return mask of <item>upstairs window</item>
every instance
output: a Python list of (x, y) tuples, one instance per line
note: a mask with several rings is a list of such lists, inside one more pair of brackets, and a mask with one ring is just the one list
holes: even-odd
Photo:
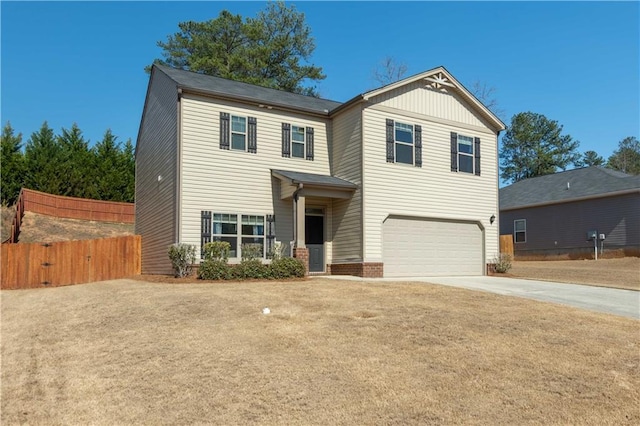
[(231, 149), (245, 151), (246, 149), (247, 123), (246, 117), (242, 117), (233, 115), (231, 117)]
[(395, 162), (413, 165), (413, 155), (414, 141), (413, 136), (414, 130), (412, 125), (398, 122), (395, 122)]
[(421, 126), (397, 122), (391, 119), (386, 119), (386, 140), (387, 162), (392, 163), (401, 163), (411, 165), (418, 167), (422, 167), (422, 139)]
[(295, 125), (291, 125), (290, 123), (282, 123), (282, 157), (291, 158), (289, 157), (302, 158), (312, 161), (314, 160), (314, 128)]
[(470, 173), (474, 174), (474, 142), (472, 137), (464, 136), (459, 134), (457, 144), (458, 142), (458, 171), (463, 172)]
[(451, 171), (473, 174), (480, 176), (480, 138), (461, 135), (451, 131)]
[(514, 241), (517, 243), (522, 243), (526, 242), (526, 221), (525, 219), (521, 219), (519, 220), (515, 220), (514, 223)]
[(303, 127), (292, 125), (291, 128), (291, 153), (292, 157), (301, 158), (305, 158), (305, 128)]
[(247, 117), (232, 115), (225, 112), (220, 112), (220, 149), (229, 150), (245, 151), (251, 153), (257, 153), (257, 119), (254, 117)]

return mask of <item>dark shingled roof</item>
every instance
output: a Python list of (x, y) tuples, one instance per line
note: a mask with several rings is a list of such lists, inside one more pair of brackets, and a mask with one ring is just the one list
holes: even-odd
[(338, 178), (326, 175), (312, 174), (310, 173), (291, 171), (271, 169), (272, 173), (275, 175), (279, 175), (287, 179), (289, 179), (294, 183), (299, 183), (311, 185), (315, 185), (330, 186), (338, 188), (353, 189), (357, 189), (357, 185), (345, 180)]
[(342, 103), (332, 101), (254, 85), (188, 71), (173, 68), (157, 64), (153, 66), (170, 77), (180, 88), (189, 89), (207, 94), (243, 99), (255, 103), (263, 103), (268, 106), (278, 106), (297, 109), (319, 114), (328, 115), (331, 110), (338, 107)]
[(591, 166), (523, 180), (501, 189), (499, 193), (500, 203), (500, 210), (506, 210), (540, 204), (567, 201), (578, 198), (602, 195), (614, 192), (636, 189), (640, 190), (640, 176), (632, 176), (616, 171), (597, 166)]

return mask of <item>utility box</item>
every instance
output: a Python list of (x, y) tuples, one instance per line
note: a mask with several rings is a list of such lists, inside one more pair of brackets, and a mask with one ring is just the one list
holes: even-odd
[(596, 230), (592, 230), (587, 232), (587, 240), (593, 240), (597, 239), (597, 232)]
[(599, 239), (601, 240), (605, 240), (605, 234), (599, 234)]

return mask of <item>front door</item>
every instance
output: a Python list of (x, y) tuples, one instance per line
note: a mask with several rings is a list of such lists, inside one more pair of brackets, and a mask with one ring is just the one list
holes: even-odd
[(324, 219), (322, 215), (307, 215), (305, 218), (305, 244), (309, 252), (309, 272), (324, 272)]

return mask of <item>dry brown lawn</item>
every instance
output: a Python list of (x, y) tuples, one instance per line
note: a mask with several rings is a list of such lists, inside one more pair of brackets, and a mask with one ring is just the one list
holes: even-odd
[(618, 288), (640, 290), (640, 258), (636, 257), (593, 260), (532, 261), (519, 261), (513, 262), (513, 268), (509, 271), (510, 275), (517, 277), (560, 282), (584, 284)]
[[(527, 300), (445, 287), (411, 283), (369, 283), (315, 279), (288, 283), (273, 282), (172, 284), (125, 280), (67, 287), (2, 292), (2, 385), (1, 424), (306, 424), (510, 424), (640, 424), (640, 342), (639, 321)], [(262, 307), (270, 307), (272, 314), (262, 315)]]
[(39, 214), (27, 211), (24, 215), (19, 238), (19, 242), (23, 243), (40, 242), (52, 242), (116, 237), (134, 234), (134, 224), (99, 222), (73, 219), (61, 218)]

